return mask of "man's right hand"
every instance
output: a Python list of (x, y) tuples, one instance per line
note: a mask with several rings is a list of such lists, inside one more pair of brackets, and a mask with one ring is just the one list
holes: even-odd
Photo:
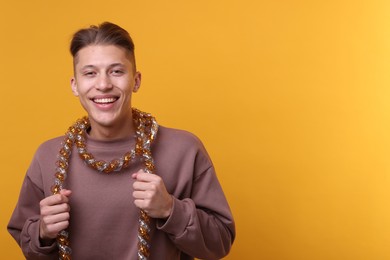
[(70, 210), (69, 201), (69, 197), (71, 194), (70, 190), (63, 189), (57, 194), (47, 197), (40, 201), (40, 238), (42, 242), (49, 241), (56, 238), (59, 232), (65, 229), (69, 226), (69, 220), (70, 216), (69, 212)]

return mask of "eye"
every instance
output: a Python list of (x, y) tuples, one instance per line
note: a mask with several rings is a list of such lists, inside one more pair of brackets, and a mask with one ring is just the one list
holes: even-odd
[(115, 69), (111, 71), (111, 74), (115, 76), (120, 76), (124, 74), (124, 71), (119, 69)]
[(83, 75), (88, 77), (92, 77), (96, 75), (96, 72), (92, 71), (87, 71), (83, 72)]

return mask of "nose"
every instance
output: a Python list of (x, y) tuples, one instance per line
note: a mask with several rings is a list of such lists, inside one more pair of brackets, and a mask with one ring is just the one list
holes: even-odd
[(102, 74), (101, 73), (97, 79), (96, 86), (96, 88), (99, 90), (104, 91), (108, 90), (112, 88), (112, 84), (109, 76), (103, 73)]

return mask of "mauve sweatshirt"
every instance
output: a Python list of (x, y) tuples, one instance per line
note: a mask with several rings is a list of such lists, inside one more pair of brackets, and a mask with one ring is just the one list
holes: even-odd
[[(204, 147), (198, 138), (188, 132), (167, 128), (160, 126), (156, 139), (152, 145), (152, 153), (156, 168), (155, 174), (159, 175), (163, 180), (169, 193), (173, 196), (174, 200), (172, 213), (168, 219), (152, 219), (150, 260), (158, 260), (193, 259), (194, 257), (202, 259), (219, 259), (228, 254), (235, 237), (235, 227), (233, 217), (214, 170), (213, 165)], [(78, 156), (74, 146), (70, 161), (68, 176), (63, 187), (72, 191), (70, 199), (70, 225), (68, 229), (73, 260), (108, 260), (137, 259), (137, 241), (139, 210), (134, 204), (131, 174), (144, 167), (138, 158), (128, 168), (109, 174), (100, 173), (87, 166)], [(27, 259), (58, 259), (58, 250), (55, 242), (50, 246), (41, 246), (39, 240), (39, 202), (44, 198), (51, 195), (50, 189), (54, 182), (55, 164), (64, 137), (58, 137), (44, 143), (38, 148), (24, 179), (18, 202), (8, 225), (8, 230), (20, 246)], [(120, 157), (135, 146), (135, 137), (114, 141), (100, 141), (87, 137), (87, 149), (97, 159), (108, 161)]]

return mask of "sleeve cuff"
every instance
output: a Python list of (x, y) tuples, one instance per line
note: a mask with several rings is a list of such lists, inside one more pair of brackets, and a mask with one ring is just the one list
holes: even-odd
[(56, 244), (54, 239), (52, 244), (47, 246), (46, 245), (44, 246), (40, 244), (39, 233), (39, 219), (33, 219), (35, 220), (28, 221), (27, 220), (25, 229), (26, 228), (30, 246), (30, 247), (34, 253), (35, 252), (46, 255), (51, 253), (56, 250), (57, 245)]
[(176, 237), (177, 237), (184, 233), (188, 226), (190, 226), (192, 221), (191, 211), (190, 209), (195, 207), (194, 203), (189, 199), (179, 200), (173, 196), (173, 206), (171, 214), (166, 220), (161, 219), (157, 220), (156, 225), (157, 229), (158, 229)]

